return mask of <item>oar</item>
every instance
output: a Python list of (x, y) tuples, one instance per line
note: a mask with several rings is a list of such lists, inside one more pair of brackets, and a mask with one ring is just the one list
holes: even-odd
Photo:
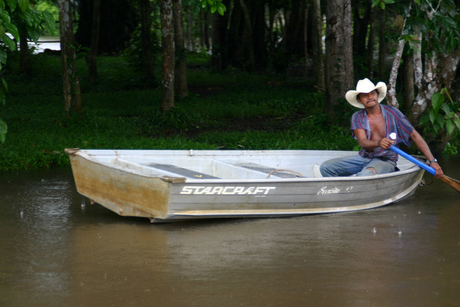
[[(430, 166), (416, 159), (393, 145), (391, 145), (390, 148), (391, 150), (417, 165), (430, 173), (434, 176), (436, 174), (436, 170)], [(440, 178), (440, 179), (449, 185), (453, 188), (458, 192), (460, 192), (460, 181), (457, 180), (444, 175)]]

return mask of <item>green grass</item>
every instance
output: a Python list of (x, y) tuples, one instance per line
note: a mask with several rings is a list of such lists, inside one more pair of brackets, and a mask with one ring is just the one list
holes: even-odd
[(314, 92), (308, 81), (286, 80), (283, 76), (250, 74), (233, 70), (222, 73), (215, 73), (203, 68), (204, 54), (189, 57), (190, 68), (188, 77), (191, 95), (182, 101), (176, 101), (176, 108), (168, 112), (160, 112), (161, 92), (154, 83), (147, 83), (137, 71), (130, 66), (125, 57), (99, 57), (98, 62), (99, 81), (93, 86), (87, 80), (87, 67), (83, 60), (78, 62), (79, 74), (82, 86), (84, 113), (81, 117), (74, 115), (66, 118), (63, 101), (60, 59), (56, 56), (41, 54), (33, 57), (33, 71), (31, 76), (18, 75), (11, 67), (5, 76), (8, 83), (7, 105), (0, 108), (0, 117), (8, 123), (8, 132), (6, 142), (0, 145), (0, 170), (17, 170), (69, 165), (69, 158), (64, 152), (65, 148), (140, 149), (327, 149), (350, 150), (356, 145), (347, 128), (329, 125), (322, 109), (324, 97)]

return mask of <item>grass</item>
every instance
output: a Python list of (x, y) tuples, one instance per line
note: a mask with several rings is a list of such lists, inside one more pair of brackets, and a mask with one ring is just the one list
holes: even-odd
[(329, 125), (322, 109), (324, 97), (314, 91), (307, 80), (288, 80), (284, 76), (251, 74), (230, 69), (224, 73), (214, 73), (206, 69), (205, 55), (189, 54), (188, 62), (192, 68), (187, 71), (191, 95), (182, 101), (176, 101), (176, 108), (169, 112), (160, 112), (161, 95), (156, 83), (146, 82), (138, 71), (131, 66), (125, 57), (100, 56), (98, 60), (99, 82), (92, 86), (88, 81), (86, 64), (82, 61), (78, 62), (83, 97), (84, 113), (81, 117), (76, 115), (65, 116), (62, 92), (60, 57), (46, 54), (32, 56), (33, 70), (31, 76), (17, 75), (13, 58), (5, 76), (9, 87), (6, 106), (0, 108), (0, 117), (8, 123), (8, 132), (6, 142), (0, 145), (0, 171), (70, 165), (68, 157), (64, 152), (64, 148), (137, 149), (325, 149), (352, 150), (356, 145), (347, 128)]

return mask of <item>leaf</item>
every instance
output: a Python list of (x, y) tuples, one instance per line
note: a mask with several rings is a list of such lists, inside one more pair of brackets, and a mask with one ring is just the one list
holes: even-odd
[(445, 103), (441, 105), (441, 108), (445, 113), (447, 115), (450, 117), (452, 116), (448, 115), (452, 112), (452, 110), (449, 104), (445, 104)]
[(36, 43), (37, 43), (40, 36), (40, 29), (38, 28), (27, 25), (26, 28), (29, 35), (32, 40)]
[(6, 31), (10, 32), (10, 34), (14, 36), (15, 39), (19, 41), (19, 33), (17, 27), (13, 24), (9, 23), (5, 23), (5, 27)]
[(211, 6), (210, 11), (212, 14), (216, 12), (217, 10), (217, 5), (215, 4)]
[(422, 125), (426, 124), (430, 122), (430, 118), (428, 113), (423, 113), (420, 119), (420, 120), (419, 124)]
[(400, 15), (398, 15), (395, 20), (395, 25), (400, 32), (403, 27), (404, 25), (404, 18)]
[(372, 7), (376, 7), (378, 4), (379, 6), (380, 0), (373, 0), (372, 5)]
[(0, 90), (0, 103), (1, 105), (5, 105), (6, 101), (6, 96), (3, 90)]
[(443, 103), (445, 98), (441, 93), (437, 92), (433, 94), (432, 99), (432, 105), (434, 110), (435, 108), (435, 112), (436, 110), (437, 112)]
[(22, 12), (25, 12), (29, 6), (30, 5), (29, 0), (18, 0), (18, 3), (20, 8)]
[(455, 125), (453, 121), (451, 120), (447, 120), (446, 123), (446, 127), (447, 135), (450, 135), (454, 130), (456, 126)]
[(46, 11), (43, 11), (42, 14), (43, 19), (48, 30), (53, 34), (55, 33), (55, 26), (56, 22), (53, 16), (50, 12)]
[(383, 11), (385, 8), (385, 3), (384, 2), (380, 2), (380, 7)]
[(5, 33), (2, 37), (3, 42), (7, 45), (9, 49), (13, 51), (16, 50), (16, 45), (14, 41), (6, 34)]
[(429, 113), (428, 112), (429, 116), (430, 122), (434, 124), (437, 114), (437, 112), (432, 108), (430, 108)]
[(7, 54), (5, 50), (3, 49), (5, 48), (0, 48), (0, 64), (6, 64), (7, 58)]
[(7, 125), (4, 121), (0, 119), (0, 142), (3, 143), (5, 142), (7, 130)]
[(1, 78), (1, 80), (6, 91), (8, 92), (8, 86), (6, 80), (3, 78)]
[(460, 129), (460, 118), (456, 115), (458, 114), (454, 114), (452, 118), (453, 122), (454, 122), (458, 129)]
[(10, 8), (11, 11), (14, 11), (16, 8), (16, 4), (17, 4), (16, 0), (6, 0), (7, 3)]
[(227, 10), (224, 4), (220, 3), (218, 5), (218, 12), (220, 15), (224, 15), (225, 11)]
[(6, 23), (10, 23), (11, 21), (10, 17), (7, 11), (5, 10), (0, 10), (0, 18)]
[(23, 18), (27, 25), (33, 26), (34, 22), (34, 18), (31, 11), (27, 11), (22, 14), (21, 15), (22, 19)]
[(442, 129), (445, 125), (446, 119), (445, 121), (444, 117), (440, 114), (439, 113), (436, 117), (436, 121)]

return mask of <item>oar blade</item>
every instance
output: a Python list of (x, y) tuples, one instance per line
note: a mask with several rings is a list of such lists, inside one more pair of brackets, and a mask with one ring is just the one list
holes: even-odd
[(460, 181), (457, 180), (447, 176), (443, 175), (440, 179), (444, 182), (451, 186), (454, 189), (458, 192), (460, 193)]

